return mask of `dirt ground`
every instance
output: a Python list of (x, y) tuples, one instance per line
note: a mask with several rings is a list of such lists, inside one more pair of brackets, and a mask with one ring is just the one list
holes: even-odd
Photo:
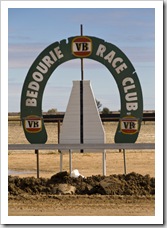
[[(155, 199), (154, 195), (102, 195), (98, 194), (90, 195), (46, 195), (36, 194), (34, 195), (23, 193), (19, 195), (9, 195), (8, 208), (9, 212), (9, 216), (26, 216), (37, 215), (46, 216), (50, 215), (53, 216), (58, 215), (62, 216), (69, 215), (81, 215), (120, 216), (144, 216), (150, 215), (154, 216), (155, 212)], [(34, 151), (9, 151), (8, 162), (9, 174), (20, 178), (27, 177), (36, 177), (36, 156)], [(134, 151), (126, 150), (126, 164), (127, 174), (133, 172), (143, 175), (150, 175), (150, 177), (155, 177), (155, 151), (145, 150), (140, 151), (138, 150)], [(86, 177), (89, 177), (93, 175), (102, 175), (102, 153), (73, 153), (73, 160), (72, 165), (73, 169), (78, 169), (80, 173)], [(58, 151), (40, 151), (40, 178), (49, 178), (60, 171), (60, 159)], [(107, 151), (107, 176), (115, 174), (124, 174), (124, 164), (122, 152), (116, 151)], [(9, 143), (28, 143), (25, 138), (22, 128), (18, 123), (12, 121), (9, 125)], [(153, 122), (149, 122), (142, 125), (140, 133), (137, 142), (145, 143), (146, 142), (154, 143), (155, 139), (155, 126)], [(57, 125), (48, 123), (46, 126), (48, 134), (48, 139), (47, 143), (57, 143)], [(115, 123), (105, 123), (106, 139), (107, 143), (113, 143), (113, 140), (117, 124)], [(69, 171), (69, 156), (66, 152), (63, 157), (63, 171)]]
[(114, 196), (90, 195), (92, 196), (84, 195), (78, 195), (44, 196), (32, 196), (26, 195), (19, 198), (15, 196), (11, 196), (9, 199), (9, 216), (154, 216), (155, 211), (155, 207), (154, 202), (155, 198), (150, 196), (151, 197), (145, 197), (147, 196), (141, 197), (127, 196), (121, 197), (123, 196)]

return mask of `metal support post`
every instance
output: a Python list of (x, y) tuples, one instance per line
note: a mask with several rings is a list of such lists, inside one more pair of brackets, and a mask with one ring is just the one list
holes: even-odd
[[(58, 150), (58, 151), (60, 154), (60, 172), (62, 172), (63, 168), (63, 155), (62, 151)], [(57, 124), (58, 136), (58, 145), (60, 142), (60, 121), (59, 119)]]
[[(81, 78), (82, 82), (84, 79), (83, 66), (83, 58), (81, 58)], [(82, 23), (80, 28), (81, 32), (81, 36), (83, 36), (83, 28)]]
[(71, 177), (72, 169), (72, 150), (69, 150), (69, 171)]
[(63, 168), (63, 154), (60, 150), (59, 153), (60, 151), (60, 172), (62, 172)]
[(57, 124), (58, 136), (58, 145), (60, 142), (60, 121), (59, 119)]
[(123, 153), (124, 163), (124, 173), (126, 176), (126, 158), (125, 149), (123, 149)]
[[(83, 144), (84, 142), (83, 127), (84, 125), (83, 120), (84, 122), (83, 113), (83, 85), (84, 77), (83, 62), (83, 58), (81, 58), (81, 75), (80, 90), (80, 143)], [(80, 26), (81, 36), (83, 36), (83, 28), (82, 23)], [(85, 151), (82, 149), (79, 151), (82, 153)]]
[(36, 149), (35, 152), (37, 160), (37, 178), (39, 178), (39, 150)]
[(103, 165), (103, 176), (106, 176), (106, 151), (105, 149), (102, 153)]

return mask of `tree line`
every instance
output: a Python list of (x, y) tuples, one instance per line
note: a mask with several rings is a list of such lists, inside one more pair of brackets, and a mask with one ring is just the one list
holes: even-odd
[[(109, 108), (105, 107), (104, 106), (102, 110), (101, 111), (102, 106), (101, 102), (96, 99), (96, 103), (98, 110), (101, 114), (108, 114), (112, 112), (109, 110)], [(54, 114), (58, 113), (58, 110), (56, 108), (52, 108), (48, 110), (47, 113), (48, 114)]]

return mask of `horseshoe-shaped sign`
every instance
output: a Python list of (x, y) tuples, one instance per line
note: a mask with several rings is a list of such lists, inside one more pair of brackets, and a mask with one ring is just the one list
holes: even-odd
[(119, 90), (121, 102), (120, 120), (115, 135), (115, 143), (134, 143), (137, 139), (140, 129), (143, 112), (143, 101), (141, 87), (136, 71), (130, 61), (120, 49), (114, 45), (96, 37), (86, 36), (76, 36), (68, 38), (68, 42), (65, 40), (53, 43), (41, 52), (30, 68), (27, 75), (23, 86), (21, 98), (21, 116), (23, 127), (27, 140), (31, 143), (45, 143), (47, 140), (47, 133), (44, 124), (42, 113), (42, 99), (44, 90), (48, 80), (54, 70), (60, 65), (67, 61), (78, 58), (88, 58), (99, 62), (106, 66), (113, 76), (117, 84)]

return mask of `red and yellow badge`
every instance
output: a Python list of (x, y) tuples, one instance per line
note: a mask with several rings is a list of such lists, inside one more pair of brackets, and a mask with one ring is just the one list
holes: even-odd
[(138, 119), (134, 118), (136, 117), (130, 116), (125, 116), (127, 117), (123, 117), (120, 121), (120, 129), (122, 133), (127, 134), (134, 134), (138, 132)]
[(28, 132), (32, 133), (36, 133), (41, 131), (42, 129), (42, 122), (41, 117), (33, 115), (29, 116), (28, 115), (24, 121), (25, 130)]
[(75, 38), (72, 40), (72, 51), (73, 55), (75, 55), (77, 57), (89, 57), (87, 56), (91, 55), (92, 51), (92, 40), (89, 38), (84, 36), (80, 36)]

